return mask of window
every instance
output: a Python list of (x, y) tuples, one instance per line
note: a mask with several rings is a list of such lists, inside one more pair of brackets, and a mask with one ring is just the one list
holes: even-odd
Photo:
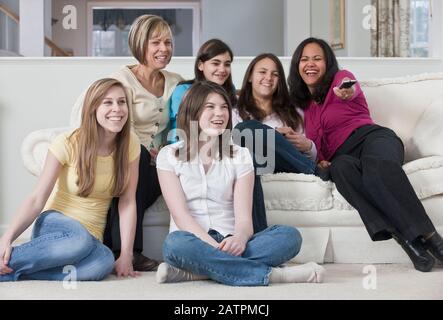
[(116, 30), (109, 30), (105, 31), (101, 30), (93, 30), (93, 56), (115, 56), (117, 52), (115, 47), (116, 35)]
[(88, 3), (88, 54), (94, 56), (132, 56), (128, 46), (128, 38), (130, 27), (135, 19), (141, 15), (146, 14), (153, 14), (161, 16), (167, 21), (171, 28), (174, 38), (174, 56), (191, 56), (195, 54), (199, 45), (200, 29), (199, 2), (173, 2), (163, 1), (161, 2), (133, 2), (129, 3), (121, 2), (94, 2)]
[(428, 57), (430, 52), (429, 34), (430, 20), (430, 0), (411, 0), (410, 41), (410, 57)]

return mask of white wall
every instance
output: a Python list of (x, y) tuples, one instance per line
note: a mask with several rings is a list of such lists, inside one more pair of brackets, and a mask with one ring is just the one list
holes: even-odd
[(44, 56), (45, 47), (44, 38), (44, 16), (45, 12), (44, 10), (45, 0), (20, 0), (20, 22), (19, 31), (20, 53), (21, 55), (31, 57), (40, 57)]
[[(20, 203), (31, 190), (36, 180), (23, 166), (20, 151), (21, 144), (25, 136), (34, 130), (46, 128), (68, 126), (71, 108), (79, 94), (94, 80), (108, 75), (125, 64), (131, 63), (135, 61), (128, 58), (111, 58), (105, 59), (83, 58), (0, 58), (0, 153), (1, 157), (0, 166), (0, 234), (9, 222)], [(342, 67), (352, 70), (359, 80), (381, 77), (391, 77), (424, 72), (443, 72), (443, 61), (427, 59), (387, 59), (343, 58), (338, 60)], [(186, 78), (192, 77), (194, 58), (174, 58), (168, 69), (179, 73)], [(238, 57), (233, 64), (233, 78), (236, 86), (240, 87), (244, 72), (251, 59), (247, 57)], [(287, 73), (290, 63), (290, 57), (284, 57), (282, 61)]]
[[(311, 33), (313, 37), (320, 38), (330, 42), (331, 36), (331, 32), (330, 27), (331, 23), (330, 14), (330, 0), (311, 0)], [(342, 49), (338, 49), (334, 50), (336, 57), (343, 57), (348, 56), (349, 46), (346, 29), (345, 32), (345, 47)], [(347, 25), (349, 22), (346, 15), (350, 15), (354, 14), (345, 3), (345, 24)]]
[(311, 27), (311, 36), (327, 40), (330, 38), (329, 27), (330, 22), (329, 15), (329, 0), (311, 0), (311, 19), (310, 23)]
[(284, 45), (283, 15), (284, 7), (284, 0), (225, 0), (221, 1), (207, 0), (202, 0), (202, 43), (211, 38), (220, 38), (229, 44), (234, 52), (234, 56), (254, 56), (264, 52), (269, 52), (279, 55), (283, 55)]
[(311, 0), (285, 0), (284, 3), (284, 55), (291, 56), (300, 42), (311, 36)]
[[(370, 48), (371, 34), (370, 30), (363, 29), (363, 20), (365, 16), (362, 11), (364, 7), (371, 4), (371, 0), (345, 0), (345, 49), (337, 50), (335, 52), (337, 56), (348, 57), (370, 57), (371, 55)], [(329, 0), (311, 0), (311, 25), (312, 35), (326, 40), (330, 38)]]
[(363, 13), (363, 8), (366, 6), (371, 4), (371, 0), (346, 0), (346, 42), (347, 56), (354, 57), (370, 57), (371, 55), (370, 45), (371, 41), (371, 33), (370, 29), (364, 29), (363, 24), (363, 20), (365, 16)]

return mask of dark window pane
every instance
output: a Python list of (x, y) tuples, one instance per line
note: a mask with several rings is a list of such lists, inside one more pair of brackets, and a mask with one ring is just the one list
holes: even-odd
[[(193, 52), (193, 9), (93, 9), (93, 24), (94, 28), (93, 35), (93, 56), (130, 56), (131, 54), (127, 44), (129, 29), (135, 19), (141, 15), (146, 14), (153, 14), (161, 16), (167, 21), (171, 28), (174, 38), (174, 55), (179, 56), (192, 56)], [(106, 35), (109, 29), (113, 29), (113, 36)]]

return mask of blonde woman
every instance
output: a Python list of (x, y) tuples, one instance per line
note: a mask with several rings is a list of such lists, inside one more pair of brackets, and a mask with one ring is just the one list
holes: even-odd
[[(0, 241), (0, 281), (35, 280), (63, 280), (69, 271), (73, 280), (100, 280), (106, 277), (114, 268), (118, 276), (135, 276), (132, 265), (133, 246), (136, 218), (135, 194), (137, 185), (140, 148), (139, 138), (130, 132), (129, 109), (126, 93), (122, 84), (115, 79), (107, 78), (94, 82), (89, 88), (85, 96), (80, 127), (72, 132), (60, 135), (49, 148), (44, 167), (34, 190), (21, 205), (8, 229)], [(120, 255), (115, 263), (113, 253), (102, 243), (109, 203), (116, 196), (120, 197), (119, 205), (122, 248)], [(36, 220), (31, 241), (12, 248), (13, 241)]]
[[(169, 100), (177, 84), (183, 80), (180, 75), (163, 70), (171, 60), (173, 49), (173, 38), (171, 30), (166, 21), (157, 15), (142, 15), (135, 20), (130, 29), (128, 45), (138, 64), (125, 66), (110, 76), (122, 82), (129, 94), (128, 98), (132, 106), (132, 119), (131, 124), (132, 128), (141, 141), (141, 148), (139, 174), (139, 181), (136, 194), (137, 212), (137, 219), (133, 258), (133, 266), (136, 271), (151, 271), (157, 268), (158, 262), (141, 254), (143, 250), (143, 219), (145, 210), (154, 203), (161, 193), (155, 166), (155, 159), (159, 150), (166, 142), (169, 125)], [(103, 242), (118, 256), (121, 249), (119, 222), (118, 198), (114, 198), (112, 202), (109, 212), (107, 225)]]

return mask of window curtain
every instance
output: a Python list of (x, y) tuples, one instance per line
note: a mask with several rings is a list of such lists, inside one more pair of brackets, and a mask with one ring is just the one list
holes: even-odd
[(371, 31), (371, 53), (373, 57), (406, 57), (410, 56), (410, 0), (372, 0), (372, 4), (376, 9), (376, 15), (377, 19), (376, 24), (376, 28)]

